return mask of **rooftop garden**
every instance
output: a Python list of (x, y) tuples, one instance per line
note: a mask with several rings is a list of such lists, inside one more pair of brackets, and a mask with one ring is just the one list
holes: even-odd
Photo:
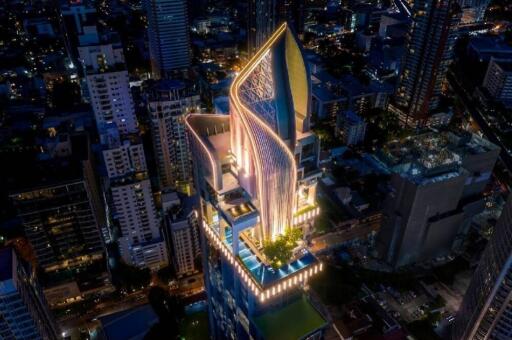
[(271, 266), (275, 269), (277, 269), (291, 260), (293, 255), (293, 250), (297, 247), (297, 243), (302, 237), (302, 230), (299, 228), (287, 228), (284, 234), (280, 235), (273, 241), (266, 241), (263, 246), (263, 252), (267, 260)]

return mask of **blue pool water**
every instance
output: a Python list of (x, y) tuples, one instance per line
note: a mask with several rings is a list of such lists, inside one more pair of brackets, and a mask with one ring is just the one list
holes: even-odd
[[(271, 285), (276, 282), (283, 279), (292, 274), (311, 265), (318, 263), (318, 261), (308, 250), (303, 250), (302, 256), (290, 263), (283, 266), (275, 271), (271, 266), (267, 266), (261, 262), (258, 258), (240, 238), (239, 249), (239, 257), (257, 282), (258, 282), (263, 286)], [(232, 232), (231, 228), (226, 228), (225, 231), (226, 239), (225, 241), (232, 250)]]

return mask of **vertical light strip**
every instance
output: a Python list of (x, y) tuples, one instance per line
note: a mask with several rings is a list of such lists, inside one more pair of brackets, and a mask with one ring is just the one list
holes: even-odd
[[(273, 45), (279, 40), (286, 31), (287, 27), (286, 23), (279, 27), (276, 31), (250, 61), (234, 81), (230, 89), (230, 95), (233, 105), (233, 114), (238, 114), (243, 127), (249, 138), (253, 157), (256, 163), (256, 179), (262, 217), (263, 235), (265, 239), (273, 239), (278, 235), (284, 232), (284, 228), (292, 225), (293, 206), (297, 176), (297, 170), (294, 156), (289, 147), (273, 129), (260, 117), (246, 106), (240, 99), (240, 87), (268, 54)], [(272, 155), (263, 153), (262, 147), (269, 151), (273, 146), (279, 147), (288, 159), (289, 176), (285, 178), (271, 178), (279, 172), (264, 166), (262, 162), (273, 162), (271, 165), (283, 172), (286, 166), (278, 159), (272, 158), (279, 158), (279, 149)], [(283, 183), (290, 188), (269, 188), (266, 182), (273, 179), (273, 183)], [(265, 136), (257, 135), (258, 131), (265, 132)], [(276, 143), (270, 146), (268, 138)], [(264, 173), (265, 169), (272, 173)]]

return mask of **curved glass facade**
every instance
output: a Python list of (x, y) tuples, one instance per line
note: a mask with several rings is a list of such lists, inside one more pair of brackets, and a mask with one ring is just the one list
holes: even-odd
[[(288, 313), (288, 307), (303, 300), (305, 309), (299, 313), (313, 317), (307, 310), (316, 314), (319, 322), (311, 328), (298, 330), (296, 338), (319, 337), (326, 322), (307, 300), (303, 285), (312, 277), (323, 270), (323, 266), (308, 249), (306, 242), (297, 242), (289, 259), (274, 264), (264, 251), (267, 242), (275, 239), (289, 227), (300, 228), (305, 233), (311, 230), (310, 221), (320, 212), (316, 202), (316, 182), (321, 173), (318, 167), (319, 141), (309, 129), (310, 82), (307, 67), (295, 37), (285, 24), (278, 29), (248, 63), (234, 81), (230, 90), (230, 115), (190, 114), (186, 118), (193, 155), (196, 186), (200, 199), (201, 242), (205, 284), (209, 302), (210, 330), (213, 338), (267, 338), (266, 326), (254, 320), (266, 320), (265, 315), (279, 311), (284, 315)], [(295, 334), (292, 326), (284, 326), (286, 335)]]
[(308, 120), (309, 92), (310, 87), (308, 73), (299, 47), (294, 36), (284, 23), (249, 62), (235, 80), (230, 91), (232, 138), (231, 142), (240, 172), (243, 176), (242, 185), (259, 202), (261, 217), (261, 238), (266, 239), (274, 239), (292, 225), (292, 219), (297, 180), (297, 166), (293, 151), (296, 141), (295, 133), (298, 126), (302, 130), (304, 122)]

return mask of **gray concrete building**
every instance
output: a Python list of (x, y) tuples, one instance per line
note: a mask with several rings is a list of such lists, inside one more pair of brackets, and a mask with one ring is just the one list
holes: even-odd
[(481, 194), (490, 177), (499, 152), (498, 147), (476, 135), (446, 133), (429, 133), (390, 143), (383, 149), (379, 156), (391, 177), (390, 184), (391, 190), (385, 204), (383, 225), (378, 238), (378, 248), (381, 258), (395, 268), (406, 266), (421, 262), (426, 262), (449, 255), (458, 249), (463, 242), (473, 216), (484, 210), (484, 202)]

